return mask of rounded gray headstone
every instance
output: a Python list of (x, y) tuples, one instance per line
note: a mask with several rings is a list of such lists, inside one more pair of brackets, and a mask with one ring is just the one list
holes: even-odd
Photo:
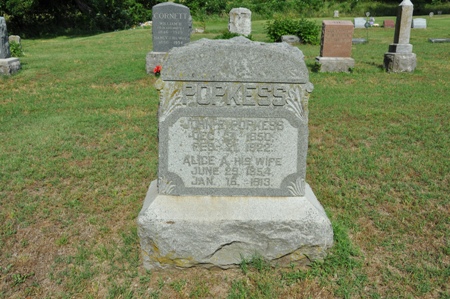
[(163, 80), (215, 81), (242, 82), (300, 83), (309, 83), (309, 76), (302, 51), (285, 43), (265, 43), (253, 42), (243, 37), (237, 37), (229, 40), (212, 40), (204, 39), (191, 43), (185, 47), (172, 49), (167, 59), (164, 63), (164, 69), (161, 76)]

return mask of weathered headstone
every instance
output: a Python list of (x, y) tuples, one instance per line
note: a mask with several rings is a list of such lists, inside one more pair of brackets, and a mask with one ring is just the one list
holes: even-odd
[(338, 10), (334, 10), (334, 13), (333, 17), (335, 18), (339, 18), (339, 11)]
[(316, 61), (320, 66), (320, 72), (347, 72), (354, 67), (354, 59), (351, 58), (352, 42), (353, 33), (354, 29), (351, 21), (344, 21), (324, 20), (322, 23), (322, 32), (320, 53), (320, 57), (316, 57)]
[(363, 44), (367, 43), (367, 39), (363, 38), (353, 38), (352, 40), (352, 44)]
[(387, 72), (413, 72), (416, 67), (416, 55), (412, 51), (413, 45), (409, 44), (413, 11), (413, 3), (409, 0), (405, 0), (400, 3), (398, 10), (393, 44), (389, 45), (388, 52), (384, 54), (384, 66)]
[(434, 12), (430, 12), (429, 15), (430, 19), (431, 18), (434, 16)]
[(395, 28), (395, 21), (393, 20), (384, 20), (383, 25), (384, 28)]
[(432, 43), (450, 43), (450, 38), (429, 38), (429, 41)]
[(438, 15), (442, 15), (442, 11), (438, 11), (438, 13), (437, 11)]
[(10, 75), (16, 73), (21, 67), (20, 60), (17, 58), (11, 57), (11, 52), (10, 52), (8, 35), (6, 23), (4, 17), (0, 17), (0, 75)]
[(16, 35), (10, 35), (8, 39), (9, 40), (9, 44), (10, 43), (14, 42), (20, 45), (21, 44), (21, 40), (20, 36)]
[(147, 73), (151, 73), (156, 66), (161, 64), (167, 52), (174, 47), (180, 47), (190, 42), (190, 37), (192, 29), (192, 20), (189, 8), (183, 5), (169, 2), (165, 2), (153, 6), (152, 11), (152, 30), (153, 50), (147, 54), (146, 61), (146, 65)]
[(367, 21), (366, 18), (360, 17), (356, 18), (354, 18), (354, 28), (360, 28), (358, 29), (365, 28), (366, 28), (365, 25)]
[(6, 23), (4, 17), (0, 17), (0, 59), (5, 59), (10, 57), (10, 51), (9, 44), (8, 35)]
[(201, 40), (170, 51), (157, 84), (160, 94), (159, 121), (159, 160), (158, 181), (152, 182), (138, 219), (138, 232), (146, 268), (183, 267), (195, 266), (228, 268), (238, 265), (242, 258), (248, 258), (257, 253), (271, 262), (286, 266), (292, 263), (301, 264), (324, 256), (334, 240), (330, 222), (305, 179), (308, 136), (308, 97), (313, 88), (301, 51), (285, 43), (267, 44), (249, 41), (242, 36), (228, 40)]
[(229, 13), (229, 22), (228, 26), (229, 32), (236, 33), (247, 36), (251, 34), (251, 12), (249, 9), (245, 8), (233, 8)]
[(292, 45), (297, 44), (301, 42), (299, 37), (295, 35), (284, 35), (281, 37), (281, 41)]
[(425, 29), (427, 28), (427, 24), (426, 19), (422, 18), (414, 18), (412, 22), (412, 28), (419, 29)]

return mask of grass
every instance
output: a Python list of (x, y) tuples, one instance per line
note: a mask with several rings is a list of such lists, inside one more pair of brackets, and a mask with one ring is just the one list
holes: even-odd
[[(326, 259), (305, 269), (272, 269), (258, 256), (242, 263), (240, 269), (221, 271), (198, 269), (147, 271), (142, 267), (135, 221), (149, 184), (157, 175), (157, 93), (153, 86), (154, 78), (145, 74), (145, 55), (151, 48), (150, 30), (131, 30), (84, 37), (65, 37), (23, 41), (22, 70), (16, 75), (0, 79), (0, 298), (347, 298), (450, 298), (450, 120), (448, 44), (430, 44), (428, 37), (449, 37), (450, 16), (434, 16), (426, 30), (412, 30), (411, 39), (418, 61), (417, 71), (410, 74), (387, 74), (382, 69), (383, 56), (393, 39), (393, 29), (369, 28), (369, 43), (353, 46), (352, 55), (357, 63), (352, 74), (311, 73), (310, 78), (315, 87), (310, 100), (310, 137), (307, 180), (332, 219), (336, 242)], [(196, 34), (191, 38), (213, 37), (226, 29), (227, 23), (217, 21), (207, 24), (205, 34)], [(300, 45), (308, 67), (312, 69), (319, 46)], [(265, 20), (253, 22), (253, 39), (267, 42), (263, 29)], [(366, 37), (367, 30), (355, 30), (355, 37)], [(382, 23), (382, 16), (375, 21)]]

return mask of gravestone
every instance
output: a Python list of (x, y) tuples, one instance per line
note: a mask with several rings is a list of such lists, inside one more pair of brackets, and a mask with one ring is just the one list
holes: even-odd
[(9, 40), (9, 44), (10, 43), (14, 42), (20, 45), (21, 44), (21, 40), (20, 36), (16, 35), (10, 35), (8, 39)]
[(419, 29), (426, 29), (427, 27), (426, 19), (422, 18), (414, 18), (412, 22), (412, 28)]
[(412, 51), (413, 46), (409, 43), (410, 37), (411, 27), (413, 12), (413, 3), (409, 0), (403, 0), (399, 5), (397, 14), (394, 38), (393, 44), (389, 45), (388, 52), (384, 54), (384, 66), (387, 72), (413, 72), (416, 67), (416, 55)]
[(0, 59), (5, 59), (10, 57), (10, 51), (8, 37), (6, 22), (4, 18), (5, 17), (0, 17)]
[(434, 16), (434, 12), (430, 12), (429, 15), (430, 19), (431, 18)]
[(0, 17), (0, 75), (10, 75), (15, 73), (21, 68), (20, 61), (18, 58), (11, 57), (11, 54), (9, 46), (8, 34), (7, 29), (6, 22), (4, 17)]
[(349, 72), (354, 66), (354, 59), (351, 58), (352, 42), (354, 28), (351, 21), (344, 21), (324, 20), (322, 23), (322, 32), (320, 53), (320, 57), (316, 57), (316, 63), (320, 65), (320, 72)]
[(183, 5), (169, 2), (165, 2), (156, 5), (152, 7), (152, 30), (153, 50), (147, 54), (146, 61), (146, 67), (147, 73), (151, 73), (157, 65), (161, 65), (167, 52), (174, 47), (180, 47), (190, 42), (190, 37), (192, 29), (192, 20), (189, 8)]
[(442, 15), (442, 11), (438, 11), (438, 13), (437, 11), (438, 15)]
[(366, 28), (365, 25), (367, 21), (366, 18), (360, 17), (356, 18), (354, 18), (354, 28), (360, 28), (358, 29), (365, 28)]
[(292, 45), (297, 44), (301, 42), (299, 37), (295, 35), (282, 35), (281, 40), (283, 42), (285, 42)]
[(450, 43), (450, 38), (429, 38), (429, 42), (434, 43)]
[(249, 9), (245, 8), (233, 8), (229, 13), (229, 22), (228, 26), (229, 32), (236, 33), (247, 36), (251, 34), (251, 12)]
[(242, 36), (227, 40), (200, 40), (170, 51), (157, 84), (160, 94), (159, 121), (159, 156), (158, 179), (151, 184), (138, 219), (138, 230), (146, 269), (173, 267), (183, 268), (192, 266), (229, 268), (237, 266), (243, 258), (249, 258), (257, 253), (274, 264), (285, 266), (307, 263), (311, 260), (323, 258), (334, 240), (331, 224), (309, 185), (305, 182), (308, 141), (308, 100), (312, 87), (302, 51), (285, 43), (268, 44), (250, 41)]
[(395, 21), (393, 20), (384, 20), (383, 25), (384, 28), (395, 28)]
[(352, 40), (352, 44), (363, 44), (367, 43), (367, 39), (363, 38), (353, 38)]
[(335, 18), (339, 18), (339, 11), (338, 10), (334, 10), (334, 13), (333, 17)]

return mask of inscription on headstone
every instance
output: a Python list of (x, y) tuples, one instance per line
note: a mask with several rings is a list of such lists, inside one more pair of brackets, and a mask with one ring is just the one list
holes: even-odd
[(320, 56), (325, 57), (351, 57), (352, 44), (353, 30), (354, 32), (353, 24), (349, 21), (342, 21), (324, 20), (322, 24), (322, 36), (321, 45)]
[(184, 45), (190, 41), (190, 37), (192, 25), (192, 21), (189, 8), (183, 5), (168, 2), (166, 3), (161, 3), (152, 7), (152, 23), (153, 45), (153, 52), (166, 52), (175, 47), (179, 47)]
[[(211, 71), (212, 65), (205, 65), (205, 59), (198, 55), (196, 61), (189, 61), (199, 72), (184, 75), (179, 62), (176, 66), (167, 60), (163, 75), (164, 85), (161, 90), (160, 109), (160, 143), (159, 190), (160, 194), (183, 195), (249, 195), (272, 196), (300, 196), (304, 191), (304, 183), (306, 168), (307, 136), (307, 115), (305, 107), (311, 84), (304, 78), (298, 79), (292, 76), (282, 76), (276, 79), (272, 79), (273, 69), (255, 70), (258, 66), (246, 63), (246, 59), (237, 51), (230, 51), (234, 42), (229, 42), (229, 52), (222, 55), (237, 56), (221, 66), (214, 66), (214, 72)], [(277, 68), (284, 73), (300, 73), (287, 64), (284, 68), (278, 64)], [(245, 42), (241, 45), (234, 40), (235, 45), (245, 48)], [(220, 71), (232, 68), (226, 75)], [(202, 41), (203, 46), (208, 48), (208, 41)], [(287, 50), (279, 46), (280, 50)]]

